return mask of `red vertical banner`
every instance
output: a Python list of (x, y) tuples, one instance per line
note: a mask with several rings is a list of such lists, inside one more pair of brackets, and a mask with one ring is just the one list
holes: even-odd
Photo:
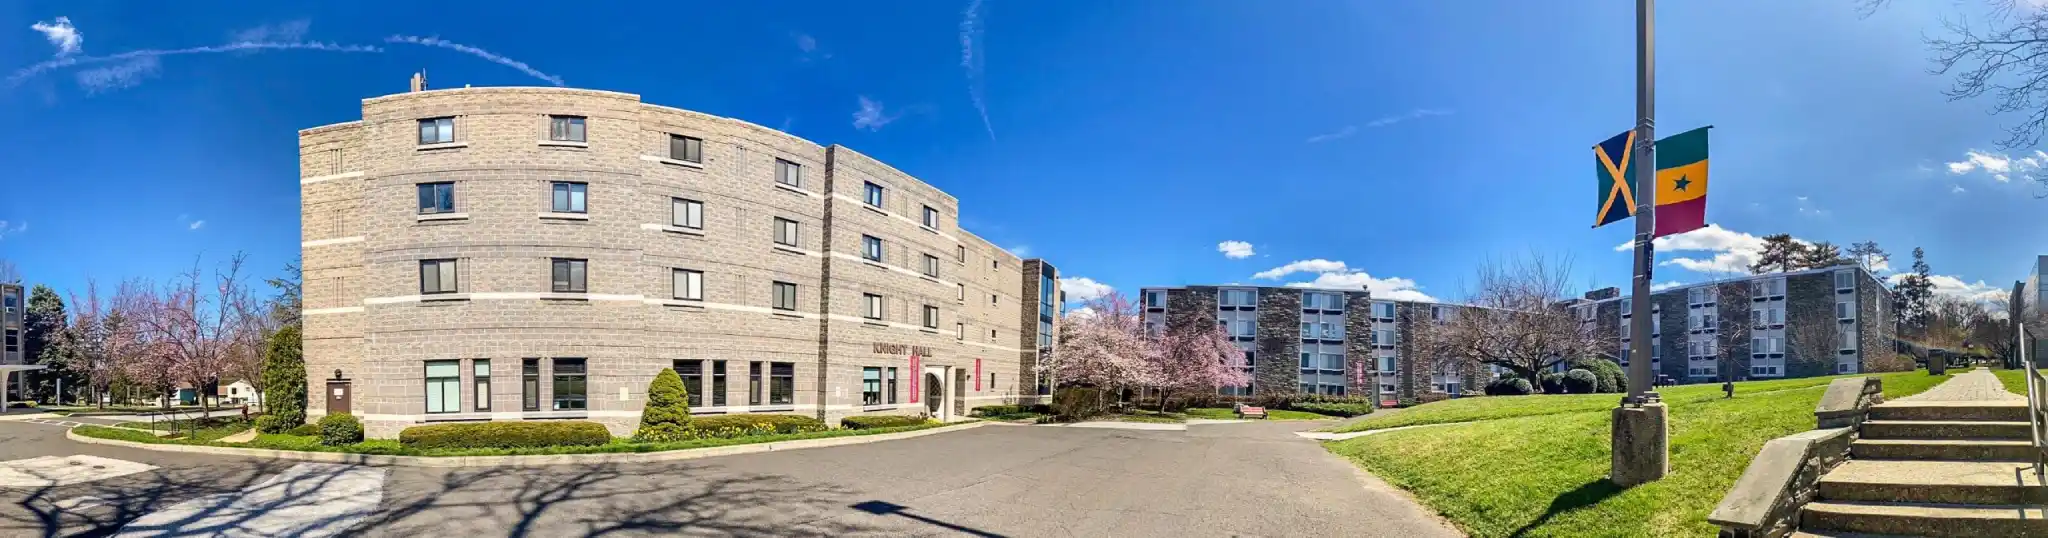
[(974, 361), (975, 389), (977, 392), (982, 391), (982, 384), (983, 380), (982, 375), (982, 359), (977, 358)]
[(909, 391), (909, 397), (908, 401), (911, 403), (919, 403), (922, 394), (921, 383), (924, 375), (921, 369), (921, 357), (915, 353), (911, 353), (909, 360), (909, 371), (910, 377), (908, 385)]

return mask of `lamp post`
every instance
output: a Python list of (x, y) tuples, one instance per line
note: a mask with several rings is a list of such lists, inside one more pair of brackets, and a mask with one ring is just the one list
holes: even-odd
[(1668, 409), (1652, 386), (1653, 380), (1651, 343), (1654, 312), (1650, 295), (1654, 261), (1654, 200), (1657, 189), (1654, 135), (1654, 0), (1637, 0), (1637, 122), (1632, 159), (1636, 168), (1635, 253), (1631, 300), (1629, 386), (1630, 393), (1613, 412), (1611, 428), (1612, 455), (1610, 480), (1618, 486), (1628, 487), (1661, 479), (1668, 473)]

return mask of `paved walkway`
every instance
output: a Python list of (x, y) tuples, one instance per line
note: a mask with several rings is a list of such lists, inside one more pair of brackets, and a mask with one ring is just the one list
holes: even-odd
[(2005, 401), (2009, 400), (2024, 401), (2026, 397), (2007, 391), (1997, 377), (1987, 369), (1981, 368), (1957, 375), (1929, 390), (1916, 395), (1901, 398), (1895, 401), (1913, 401), (1922, 402), (1945, 401)]

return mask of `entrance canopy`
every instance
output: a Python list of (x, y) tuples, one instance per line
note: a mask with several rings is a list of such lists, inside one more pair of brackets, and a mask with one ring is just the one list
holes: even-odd
[(47, 365), (5, 364), (0, 364), (0, 412), (5, 412), (9, 405), (5, 388), (12, 375), (18, 372), (45, 369)]

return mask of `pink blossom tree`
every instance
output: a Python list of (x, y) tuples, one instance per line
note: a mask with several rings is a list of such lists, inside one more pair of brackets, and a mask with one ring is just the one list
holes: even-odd
[(1145, 336), (1141, 315), (1136, 304), (1121, 294), (1113, 292), (1089, 302), (1068, 316), (1051, 368), (1060, 382), (1116, 389), (1144, 384), (1148, 356), (1154, 354), (1154, 342)]
[(1159, 391), (1161, 411), (1165, 410), (1169, 399), (1200, 394), (1213, 394), (1221, 387), (1245, 387), (1251, 382), (1243, 349), (1238, 346), (1221, 326), (1199, 324), (1194, 327), (1170, 328), (1163, 334), (1152, 338), (1156, 352), (1147, 358), (1147, 385)]
[[(223, 374), (236, 370), (235, 361), (256, 359), (261, 341), (259, 314), (240, 270), (245, 256), (237, 255), (208, 279), (197, 265), (189, 272), (153, 297), (147, 315), (139, 318), (150, 339), (152, 350), (168, 363), (170, 373), (177, 382), (201, 390), (219, 381)], [(210, 415), (211, 407), (202, 394), (199, 399), (205, 414)]]
[(123, 318), (102, 302), (95, 281), (88, 280), (86, 293), (83, 299), (73, 294), (72, 303), (74, 308), (71, 329), (72, 352), (65, 356), (65, 369), (82, 374), (86, 379), (91, 399), (104, 406), (106, 392), (119, 374), (119, 368), (109, 350), (111, 331), (123, 323)]

